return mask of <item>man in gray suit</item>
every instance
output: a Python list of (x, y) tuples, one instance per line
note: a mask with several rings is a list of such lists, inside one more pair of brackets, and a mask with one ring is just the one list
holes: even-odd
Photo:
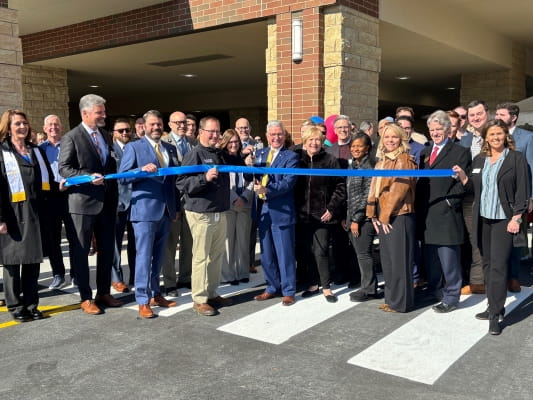
[[(533, 183), (533, 132), (520, 128), (516, 126), (520, 110), (518, 105), (509, 102), (496, 105), (495, 119), (501, 120), (507, 124), (510, 133), (515, 143), (516, 149), (522, 153), (526, 158), (529, 168), (529, 173)], [(520, 264), (522, 248), (513, 248), (511, 258), (508, 280), (508, 289), (512, 292), (520, 292), (521, 290), (519, 279)], [(528, 212), (533, 211), (533, 193), (530, 193)]]
[[(192, 237), (190, 229), (186, 219), (185, 213), (181, 213), (175, 221), (171, 222), (162, 269), (163, 278), (165, 290), (167, 295), (177, 297), (178, 293), (177, 288), (184, 287), (190, 288), (192, 263)], [(196, 140), (186, 135), (187, 129), (187, 117), (183, 112), (175, 111), (170, 116), (169, 121), (170, 133), (160, 140), (171, 144), (176, 147), (180, 166), (184, 156), (197, 144)], [(176, 267), (175, 259), (178, 241), (180, 243), (180, 247), (178, 269), (178, 277), (176, 278)]]
[[(90, 175), (94, 178), (91, 183), (71, 186), (68, 192), (68, 206), (76, 236), (72, 244), (72, 259), (75, 266), (76, 278), (82, 302), (81, 309), (88, 314), (101, 314), (101, 310), (97, 305), (116, 307), (124, 303), (110, 296), (111, 276), (111, 266), (113, 261), (115, 242), (115, 223), (118, 195), (116, 182), (112, 180), (104, 181), (103, 175), (117, 172), (115, 156), (110, 135), (104, 130), (106, 114), (105, 99), (92, 93), (82, 97), (79, 104), (82, 122), (62, 138), (59, 159), (59, 174), (66, 179), (82, 175)], [(94, 300), (89, 282), (90, 280), (88, 257), (93, 233), (96, 240), (98, 250), (96, 279), (97, 291)]]

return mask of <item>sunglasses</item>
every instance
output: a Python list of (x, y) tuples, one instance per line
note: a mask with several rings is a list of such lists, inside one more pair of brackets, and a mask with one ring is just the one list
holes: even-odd
[(131, 129), (129, 128), (124, 128), (120, 129), (116, 129), (115, 131), (122, 134), (122, 133), (126, 132), (127, 133), (131, 133)]

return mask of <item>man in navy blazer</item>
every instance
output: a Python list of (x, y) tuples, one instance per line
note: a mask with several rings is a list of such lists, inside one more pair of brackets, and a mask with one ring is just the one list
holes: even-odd
[[(170, 222), (175, 220), (180, 207), (179, 198), (175, 192), (175, 179), (172, 175), (162, 177), (134, 178), (121, 178), (120, 182), (124, 184), (132, 183), (132, 191), (130, 220), (133, 224), (135, 234), (137, 251), (136, 258), (135, 289), (136, 300), (139, 305), (139, 317), (144, 318), (151, 318), (155, 316), (150, 306), (169, 307), (175, 306), (176, 302), (166, 300), (160, 293), (159, 276), (164, 255)], [(163, 132), (163, 122), (161, 114), (154, 109), (144, 114), (145, 126), (145, 136), (140, 139), (125, 146), (119, 172), (136, 171), (156, 172), (159, 168), (177, 166), (178, 161), (175, 147), (160, 140)]]
[[(507, 124), (510, 133), (515, 143), (516, 149), (524, 155), (527, 161), (532, 189), (533, 187), (533, 132), (517, 127), (516, 125), (520, 111), (519, 106), (514, 103), (500, 103), (496, 107), (495, 119), (501, 120)], [(521, 256), (522, 248), (513, 246), (508, 277), (508, 287), (511, 292), (520, 292), (521, 290), (519, 279)], [(533, 211), (533, 193), (529, 193), (528, 212)]]
[[(286, 306), (294, 304), (296, 287), (295, 260), (295, 228), (296, 218), (293, 189), (297, 180), (297, 175), (270, 174), (266, 177), (260, 177), (254, 185), (254, 190), (258, 196), (259, 230), (262, 251), (261, 260), (267, 284), (265, 292), (255, 297), (255, 300), (261, 301), (273, 298), (281, 292), (283, 297), (282, 304)], [(299, 164), (298, 155), (284, 147), (287, 134), (283, 125), (280, 121), (272, 121), (267, 124), (267, 137), (270, 147), (258, 151), (256, 155), (256, 162), (258, 166), (269, 166), (273, 168), (297, 168)]]

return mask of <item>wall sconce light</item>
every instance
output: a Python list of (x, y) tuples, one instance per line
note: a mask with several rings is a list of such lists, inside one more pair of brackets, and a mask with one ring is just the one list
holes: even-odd
[(302, 62), (303, 58), (303, 22), (300, 18), (296, 18), (292, 20), (292, 58), (293, 62), (298, 63)]

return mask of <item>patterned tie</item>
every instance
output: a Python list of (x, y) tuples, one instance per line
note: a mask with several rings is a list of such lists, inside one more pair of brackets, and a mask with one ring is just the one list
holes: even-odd
[(181, 139), (178, 144), (180, 149), (180, 154), (181, 152), (182, 157), (186, 155), (188, 151), (188, 147), (186, 143), (185, 139)]
[(160, 167), (165, 167), (164, 157), (163, 156), (160, 150), (160, 145), (159, 143), (155, 143), (155, 150), (156, 156), (158, 160)]
[[(273, 157), (274, 153), (274, 149), (271, 148), (266, 160), (266, 167), (270, 167)], [(266, 187), (268, 183), (268, 174), (264, 174), (261, 181), (261, 185), (264, 187)], [(263, 200), (266, 200), (266, 195), (264, 194), (259, 194), (258, 197)]]
[(98, 133), (95, 131), (91, 133), (93, 140), (95, 146), (100, 159), (103, 164), (104, 160), (101, 148), (100, 147), (98, 136)]
[(429, 161), (429, 165), (432, 166), (434, 162), (437, 157), (438, 153), (438, 149), (439, 150), (437, 146), (434, 146), (432, 153), (431, 153)]

